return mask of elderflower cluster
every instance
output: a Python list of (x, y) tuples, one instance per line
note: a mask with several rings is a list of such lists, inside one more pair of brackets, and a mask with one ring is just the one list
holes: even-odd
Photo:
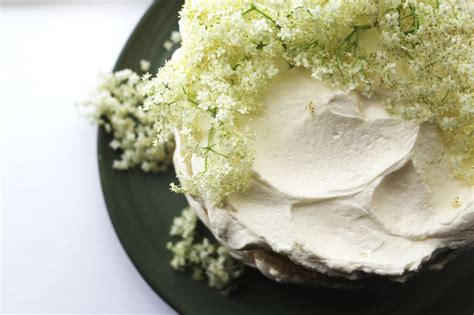
[(167, 247), (174, 255), (170, 263), (173, 269), (182, 271), (191, 270), (193, 279), (200, 281), (207, 279), (209, 286), (217, 289), (227, 294), (232, 288), (232, 283), (243, 274), (244, 268), (243, 264), (234, 259), (223, 246), (210, 243), (209, 239), (205, 238), (199, 238), (196, 231), (197, 227), (197, 216), (191, 208), (185, 208), (180, 215), (174, 219), (173, 224), (171, 228), (170, 235), (178, 238), (177, 242), (168, 242)]
[[(171, 158), (174, 148), (174, 143), (168, 135), (168, 140), (158, 145), (152, 145), (156, 135), (153, 125), (148, 119), (147, 115), (141, 109), (144, 99), (142, 88), (144, 83), (138, 74), (131, 70), (127, 69), (113, 73), (103, 74), (96, 90), (82, 105), (86, 116), (93, 122), (104, 127), (107, 132), (113, 134), (113, 139), (110, 143), (110, 147), (122, 152), (119, 160), (113, 161), (113, 168), (124, 170), (139, 166), (144, 172), (157, 172), (166, 170), (172, 162)], [(141, 68), (149, 68), (148, 62), (142, 61)]]
[(253, 159), (251, 147), (253, 132), (241, 127), (241, 121), (260, 110), (259, 94), (269, 81), (284, 67), (300, 66), (309, 69), (315, 79), (326, 81), (337, 87), (348, 90), (356, 89), (369, 98), (375, 89), (383, 89), (390, 97), (385, 106), (391, 114), (420, 122), (430, 121), (438, 125), (444, 142), (453, 157), (455, 171), (459, 178), (474, 184), (474, 118), (473, 114), (474, 84), (474, 13), (469, 1), (455, 0), (335, 0), (331, 1), (315, 0), (263, 0), (247, 1), (189, 0), (182, 8), (180, 21), (182, 48), (144, 87), (147, 97), (144, 104), (161, 140), (165, 141), (168, 134), (177, 130), (183, 139), (185, 156), (195, 155), (205, 160), (205, 171), (192, 175), (179, 174), (182, 185), (172, 189), (196, 195), (203, 194), (212, 202), (218, 203), (227, 195), (248, 186)]

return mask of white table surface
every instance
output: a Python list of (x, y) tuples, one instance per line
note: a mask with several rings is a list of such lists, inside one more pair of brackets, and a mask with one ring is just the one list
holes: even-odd
[(80, 313), (175, 314), (148, 286), (140, 276), (126, 255), (117, 238), (107, 214), (101, 190), (96, 159), (96, 128), (80, 117), (75, 106), (95, 84), (99, 71), (110, 71), (127, 38), (151, 1), (27, 1), (11, 0), (7, 2), (0, 0), (0, 110), (1, 120), (0, 149), (1, 163), (0, 174), (1, 236), (0, 313)]

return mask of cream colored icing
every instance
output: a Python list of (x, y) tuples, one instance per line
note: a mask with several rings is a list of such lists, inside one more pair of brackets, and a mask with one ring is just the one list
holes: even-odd
[[(387, 115), (382, 106), (383, 94), (377, 94), (370, 100), (354, 92), (346, 93), (313, 79), (306, 70), (295, 68), (283, 71), (262, 94), (263, 110), (244, 123), (255, 131), (255, 159), (251, 186), (247, 191), (232, 194), (218, 207), (211, 205), (202, 197), (188, 199), (200, 217), (218, 239), (237, 254), (248, 249), (263, 249), (273, 251), (308, 269), (328, 275), (356, 279), (359, 271), (403, 279), (403, 275), (417, 270), (440, 249), (468, 246), (474, 242), (474, 216), (473, 187), (463, 185), (454, 178), (449, 168), (449, 158), (438, 138), (436, 129), (430, 124), (420, 125)], [(180, 140), (178, 136), (174, 167), (184, 172), (198, 173), (203, 162), (195, 157), (186, 163), (180, 153)], [(260, 262), (256, 266), (271, 278), (278, 279), (285, 276), (270, 273), (264, 263)], [(453, 202), (456, 197), (460, 199), (457, 206)]]

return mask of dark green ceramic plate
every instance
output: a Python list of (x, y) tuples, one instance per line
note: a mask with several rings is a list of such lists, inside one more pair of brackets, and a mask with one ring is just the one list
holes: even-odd
[[(99, 166), (103, 191), (109, 213), (119, 238), (133, 263), (152, 288), (166, 301), (181, 314), (275, 314), (419, 314), (460, 314), (469, 315), (474, 313), (474, 252), (465, 253), (440, 272), (429, 272), (417, 275), (405, 284), (381, 284), (369, 288), (353, 291), (332, 290), (279, 284), (266, 279), (256, 271), (248, 269), (240, 290), (231, 297), (227, 297), (201, 283), (192, 281), (188, 275), (174, 272), (169, 266), (170, 255), (164, 246), (169, 239), (168, 232), (173, 218), (186, 204), (184, 197), (169, 192), (169, 183), (175, 179), (175, 174), (171, 172), (164, 174), (146, 174), (139, 171), (116, 171), (111, 168), (112, 162), (118, 154), (108, 147), (110, 137), (100, 129), (98, 140)], [(137, 69), (141, 59), (152, 60), (152, 69), (156, 69), (171, 55), (163, 47), (163, 42), (168, 39), (172, 30), (176, 30), (180, 2), (168, 0), (155, 2), (141, 20), (125, 46), (115, 66), (115, 70), (126, 68)]]

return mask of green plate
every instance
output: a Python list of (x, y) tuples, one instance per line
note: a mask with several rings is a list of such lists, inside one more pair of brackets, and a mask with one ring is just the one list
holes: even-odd
[[(210, 288), (204, 283), (192, 281), (188, 275), (175, 272), (169, 267), (170, 255), (165, 246), (169, 238), (168, 233), (172, 220), (186, 204), (185, 197), (169, 192), (169, 182), (176, 180), (173, 171), (163, 174), (146, 174), (140, 171), (117, 171), (112, 169), (112, 161), (119, 156), (108, 145), (111, 137), (99, 129), (98, 142), (99, 167), (103, 192), (111, 219), (120, 240), (130, 258), (140, 273), (157, 294), (181, 314), (275, 314), (466, 314), (474, 314), (474, 251), (464, 253), (440, 272), (427, 272), (414, 276), (405, 284), (383, 283), (359, 290), (338, 290), (279, 284), (268, 280), (258, 272), (248, 268), (242, 282), (241, 289), (231, 297), (227, 297)], [(175, 1), (156, 1), (147, 11), (127, 42), (115, 66), (115, 70), (129, 68), (137, 70), (141, 59), (151, 60), (152, 69), (157, 69), (171, 54), (163, 49), (163, 43), (177, 27), (178, 11), (182, 3)]]

